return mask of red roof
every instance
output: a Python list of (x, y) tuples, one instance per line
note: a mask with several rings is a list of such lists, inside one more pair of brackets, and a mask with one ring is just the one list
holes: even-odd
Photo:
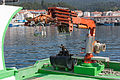
[(17, 13), (22, 13), (27, 12), (25, 10), (21, 10)]
[(45, 10), (26, 10), (29, 11), (40, 12), (47, 11)]
[(120, 11), (115, 11), (112, 13), (120, 13)]
[(90, 13), (97, 14), (102, 14), (102, 12), (92, 12)]
[(86, 17), (91, 18), (95, 18), (99, 17), (97, 18), (106, 17), (104, 18), (109, 17), (120, 17), (120, 16), (89, 16), (91, 17), (87, 16)]
[(46, 12), (46, 10), (22, 10), (17, 13), (25, 13), (27, 11), (39, 12)]

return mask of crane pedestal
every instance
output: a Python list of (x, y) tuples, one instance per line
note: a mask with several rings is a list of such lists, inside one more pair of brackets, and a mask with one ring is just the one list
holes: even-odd
[(99, 72), (100, 74), (103, 69), (104, 71), (104, 65), (102, 65), (98, 63), (82, 63), (79, 65), (75, 65), (74, 68), (74, 72), (78, 74), (88, 75), (95, 76), (99, 74)]

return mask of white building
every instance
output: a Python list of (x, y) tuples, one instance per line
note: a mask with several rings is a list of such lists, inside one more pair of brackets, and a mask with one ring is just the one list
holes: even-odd
[(90, 17), (90, 12), (85, 12), (83, 13), (84, 17)]
[(107, 12), (103, 12), (102, 16), (112, 16), (113, 12), (111, 11), (105, 11)]
[(91, 12), (91, 16), (102, 16), (102, 12), (96, 12), (98, 11), (94, 12)]
[(120, 11), (114, 11), (112, 14), (112, 16), (120, 16)]

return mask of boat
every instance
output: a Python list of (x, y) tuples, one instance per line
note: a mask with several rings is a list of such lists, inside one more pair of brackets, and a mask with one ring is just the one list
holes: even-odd
[(24, 20), (16, 20), (15, 18), (13, 19), (12, 20), (9, 25), (9, 27), (15, 27), (24, 26), (26, 24), (24, 23), (28, 21)]
[(15, 27), (24, 26), (25, 23), (11, 23), (10, 22), (9, 27)]
[[(94, 38), (95, 31), (93, 27), (91, 32), (91, 30), (90, 30), (88, 35), (87, 46), (86, 52), (87, 52), (86, 56), (82, 56), (84, 57), (78, 55), (70, 54), (66, 47), (62, 44), (61, 43), (60, 49), (61, 47), (61, 51), (59, 51), (59, 53), (54, 56), (50, 56), (50, 58), (39, 60), (32, 66), (26, 67), (27, 68), (16, 69), (15, 67), (11, 68), (7, 68), (5, 65), (4, 54), (4, 42), (5, 36), (8, 26), (14, 15), (22, 9), (22, 7), (11, 6), (5, 5), (0, 5), (0, 10), (2, 11), (0, 14), (0, 26), (2, 27), (0, 30), (0, 80), (120, 80), (120, 62), (110, 61), (110, 59), (108, 57), (94, 56), (90, 53), (89, 54), (89, 50), (91, 52), (92, 50), (91, 45), (92, 47), (91, 43)], [(106, 46), (104, 46), (106, 45), (98, 42), (100, 41), (95, 41), (94, 45), (94, 53), (98, 53), (101, 51), (105, 51)], [(89, 27), (83, 26), (81, 27), (87, 29)], [(81, 25), (78, 27), (80, 27)], [(92, 33), (92, 37), (91, 35)]]
[(104, 23), (104, 26), (114, 26), (114, 23)]

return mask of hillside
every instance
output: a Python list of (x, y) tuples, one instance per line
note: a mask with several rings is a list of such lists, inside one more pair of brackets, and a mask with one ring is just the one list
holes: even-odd
[[(19, 5), (24, 7), (26, 9), (40, 9), (42, 8), (47, 9), (47, 7), (54, 6), (58, 6), (69, 7), (71, 9), (79, 9), (85, 11), (99, 11), (114, 10), (119, 10), (120, 8), (120, 0), (18, 0), (20, 1), (19, 4), (15, 4), (15, 5)], [(42, 6), (41, 4), (42, 1)]]
[[(52, 3), (47, 7), (51, 6), (51, 4), (56, 6), (56, 4), (57, 6), (59, 2), (64, 2), (66, 6), (64, 7), (69, 7), (69, 5), (71, 9), (79, 9), (83, 11), (100, 11), (115, 10), (119, 10), (120, 8), (120, 0), (21, 0), (21, 2), (36, 2), (40, 4), (41, 4), (41, 1), (43, 1), (47, 3)], [(72, 7), (74, 8), (71, 8)]]

